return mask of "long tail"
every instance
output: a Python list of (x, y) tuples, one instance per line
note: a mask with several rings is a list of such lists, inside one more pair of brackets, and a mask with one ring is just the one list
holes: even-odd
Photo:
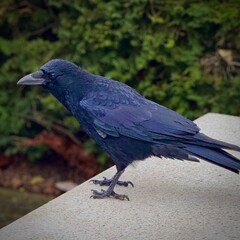
[[(240, 168), (240, 160), (223, 150), (219, 147), (214, 147), (209, 144), (211, 146), (207, 146), (191, 145), (190, 144), (186, 146), (185, 150), (186, 150), (190, 153), (207, 161), (217, 165), (234, 172), (239, 174)], [(240, 150), (240, 148), (234, 145), (234, 150)], [(233, 149), (232, 147), (228, 147), (229, 149)], [(228, 143), (227, 146), (229, 146)], [(225, 144), (224, 147), (226, 147)]]
[(240, 151), (240, 147), (235, 145), (218, 140), (211, 138), (202, 133), (197, 133), (194, 137), (194, 144), (202, 146), (212, 147), (221, 148), (229, 149), (237, 151)]
[(240, 160), (222, 149), (229, 149), (237, 151), (240, 151), (240, 147), (221, 141), (211, 138), (201, 133), (197, 133), (191, 140), (182, 140), (176, 147), (176, 141), (174, 145), (170, 141), (163, 144), (157, 144), (152, 146), (152, 152), (155, 156), (172, 158), (182, 160), (198, 161), (198, 158), (200, 158), (207, 161), (239, 174), (240, 170)]

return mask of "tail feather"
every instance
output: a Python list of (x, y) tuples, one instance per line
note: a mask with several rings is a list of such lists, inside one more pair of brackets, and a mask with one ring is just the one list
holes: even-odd
[(196, 141), (194, 141), (194, 144), (197, 144), (201, 146), (214, 147), (219, 148), (232, 149), (230, 150), (240, 151), (240, 147), (233, 144), (228, 143), (218, 140), (211, 138), (207, 136), (202, 133), (199, 133), (195, 135), (194, 138)]
[(240, 166), (240, 160), (236, 158), (230, 154), (219, 148), (213, 148), (200, 146), (194, 145), (187, 145), (185, 149), (190, 153), (207, 161), (220, 166), (234, 172), (239, 174)]

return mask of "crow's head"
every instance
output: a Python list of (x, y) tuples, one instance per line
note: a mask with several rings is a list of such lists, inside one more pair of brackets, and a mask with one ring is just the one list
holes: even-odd
[(55, 59), (50, 61), (45, 64), (37, 71), (33, 73), (27, 75), (20, 79), (17, 83), (19, 85), (40, 85), (45, 89), (49, 91), (60, 101), (65, 105), (71, 100), (70, 97), (80, 100), (84, 97), (86, 93), (90, 90), (92, 84), (92, 80), (91, 74), (86, 72), (76, 65), (68, 61), (59, 59)]
[(50, 90), (54, 88), (62, 87), (64, 88), (73, 83), (73, 81), (77, 81), (77, 77), (82, 70), (76, 65), (68, 61), (59, 59), (55, 59), (50, 61), (45, 64), (37, 71), (33, 73), (27, 75), (20, 79), (17, 84), (22, 85), (40, 85), (44, 87), (45, 88)]

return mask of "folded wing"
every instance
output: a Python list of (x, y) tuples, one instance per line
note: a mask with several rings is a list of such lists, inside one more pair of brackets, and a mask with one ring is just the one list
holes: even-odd
[(141, 105), (121, 104), (114, 108), (98, 105), (90, 99), (85, 99), (80, 102), (80, 106), (86, 110), (89, 115), (93, 120), (94, 125), (96, 129), (101, 131), (108, 135), (117, 137), (121, 135), (127, 136), (136, 139), (151, 142), (157, 142), (164, 139), (183, 138), (187, 139), (199, 132), (199, 128), (191, 121), (185, 118), (179, 114), (169, 109), (159, 105), (146, 99), (144, 101)]

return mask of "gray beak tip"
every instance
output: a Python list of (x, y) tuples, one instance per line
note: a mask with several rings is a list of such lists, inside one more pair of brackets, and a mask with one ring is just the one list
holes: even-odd
[(17, 85), (40, 85), (44, 84), (45, 80), (43, 77), (43, 73), (40, 69), (40, 71), (35, 72), (27, 75), (21, 78), (17, 83)]
[(24, 85), (21, 80), (23, 79), (20, 79), (17, 83), (17, 85)]

